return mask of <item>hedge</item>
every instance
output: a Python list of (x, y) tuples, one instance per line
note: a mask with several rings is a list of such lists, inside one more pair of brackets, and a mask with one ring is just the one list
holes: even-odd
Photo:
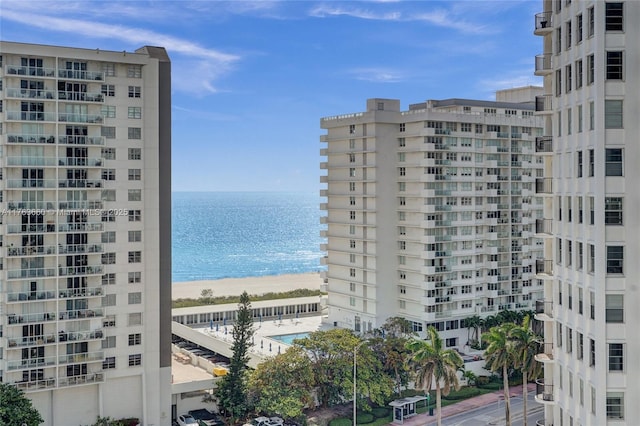
[(357, 413), (356, 418), (356, 424), (365, 424), (372, 423), (374, 420), (374, 415), (370, 413)]
[(388, 416), (390, 412), (391, 411), (387, 408), (383, 407), (376, 407), (372, 409), (372, 413), (375, 418), (384, 418)]
[(338, 418), (334, 419), (329, 422), (329, 426), (352, 426), (352, 421), (351, 419), (343, 418)]
[(449, 400), (461, 400), (477, 396), (481, 394), (481, 392), (478, 388), (474, 387), (464, 387), (457, 391), (451, 391), (448, 396), (443, 395), (442, 398)]

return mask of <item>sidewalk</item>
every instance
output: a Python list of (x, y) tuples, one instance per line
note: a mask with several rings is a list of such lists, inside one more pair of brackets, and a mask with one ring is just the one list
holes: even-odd
[[(502, 390), (467, 399), (447, 406), (442, 408), (442, 419), (479, 408), (496, 403), (499, 399), (502, 400), (504, 394)], [(403, 426), (423, 426), (432, 424), (436, 424), (436, 411), (434, 406), (434, 414), (432, 417), (427, 413), (420, 414), (405, 420)], [(522, 386), (521, 385), (510, 388), (510, 393), (512, 397), (522, 395)], [(528, 393), (534, 393), (536, 388), (535, 384), (530, 383), (528, 386)], [(394, 423), (390, 423), (392, 426)]]

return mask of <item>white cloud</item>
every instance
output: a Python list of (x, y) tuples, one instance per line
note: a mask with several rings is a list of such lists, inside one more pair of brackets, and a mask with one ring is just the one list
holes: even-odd
[(396, 70), (385, 68), (377, 68), (374, 67), (370, 68), (358, 68), (346, 71), (357, 80), (379, 83), (395, 83), (400, 82), (406, 78), (403, 72)]

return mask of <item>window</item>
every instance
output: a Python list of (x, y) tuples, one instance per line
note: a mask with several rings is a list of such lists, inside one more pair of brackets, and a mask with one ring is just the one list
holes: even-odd
[(128, 118), (131, 119), (141, 119), (141, 107), (128, 107)]
[(129, 251), (128, 254), (128, 263), (140, 263), (141, 261), (141, 251)]
[(106, 231), (108, 232), (103, 232), (101, 236), (101, 242), (104, 243), (115, 243), (116, 241), (116, 235), (115, 231)]
[(581, 133), (583, 130), (583, 107), (582, 105), (578, 105), (577, 109), (578, 119), (578, 133)]
[(111, 97), (115, 96), (115, 85), (111, 85), (103, 84), (101, 87), (101, 93), (102, 95)]
[(623, 31), (623, 24), (624, 19), (623, 8), (623, 2), (609, 2), (605, 4), (605, 31)]
[(133, 139), (141, 139), (141, 128), (135, 127), (128, 127), (128, 139), (132, 140)]
[(128, 201), (141, 201), (141, 190), (139, 189), (129, 189), (128, 192)]
[(101, 280), (102, 278), (102, 285), (114, 285), (115, 283), (115, 273), (110, 273), (102, 275)]
[(356, 290), (356, 284), (352, 282), (349, 283), (350, 287), (350, 291), (352, 292), (355, 292)]
[(142, 324), (142, 314), (140, 313), (130, 313), (128, 316), (128, 324), (129, 326), (140, 325)]
[(349, 299), (350, 306), (354, 306), (356, 305), (356, 301), (355, 297), (351, 296)]
[(115, 369), (116, 367), (116, 362), (115, 357), (105, 357), (105, 359), (103, 362), (102, 366), (103, 370), (110, 369)]
[(133, 355), (129, 355), (128, 360), (129, 358), (129, 366), (140, 366), (142, 361), (142, 355), (140, 354), (131, 354)]
[(355, 220), (356, 218), (356, 212), (354, 211), (350, 211), (350, 220)]
[(115, 160), (116, 158), (116, 149), (114, 148), (102, 148), (101, 151), (101, 157), (104, 159), (111, 160)]
[(565, 34), (566, 40), (565, 47), (567, 50), (571, 48), (573, 31), (572, 30), (572, 23), (573, 22), (569, 21), (565, 24), (566, 29)]
[(102, 136), (108, 139), (114, 139), (116, 136), (116, 129), (115, 127), (107, 126), (102, 126), (101, 129), (101, 136)]
[(102, 349), (115, 348), (116, 346), (116, 336), (108, 336), (103, 340), (101, 341), (102, 347)]
[(623, 128), (623, 100), (605, 100), (605, 129), (619, 129)]
[(101, 256), (102, 263), (103, 265), (108, 264), (115, 264), (116, 262), (116, 253), (114, 252), (112, 253), (103, 253)]
[(578, 206), (578, 223), (583, 223), (583, 198), (582, 196), (578, 196), (577, 198)]
[[(348, 153), (349, 162), (351, 163), (355, 163), (356, 159), (356, 157), (354, 153), (350, 153), (349, 155)], [(403, 154), (405, 153), (400, 153)], [(403, 159), (404, 161), (404, 156)]]
[(595, 318), (595, 292), (591, 291), (590, 292), (590, 319), (594, 320)]
[(576, 77), (575, 75), (576, 81), (576, 89), (582, 88), (583, 84), (583, 60), (579, 60), (575, 62), (575, 71)]
[(579, 332), (577, 332), (577, 359), (579, 360), (583, 359), (583, 355), (584, 347), (583, 343), (584, 337), (583, 339), (583, 334)]
[(103, 180), (107, 180), (111, 181), (116, 180), (115, 169), (102, 169), (101, 175)]
[(142, 66), (140, 65), (135, 65), (131, 64), (128, 66), (127, 73), (127, 77), (130, 78), (141, 78), (142, 76)]
[(624, 393), (620, 392), (607, 392), (606, 397), (606, 409), (607, 419), (624, 420)]
[(101, 217), (101, 221), (104, 222), (114, 222), (116, 221), (115, 214), (114, 212), (107, 211), (103, 211)]
[(591, 339), (589, 339), (590, 341), (590, 366), (594, 367), (596, 363), (596, 355), (595, 344), (595, 340)]
[(137, 333), (133, 334), (129, 334), (128, 337), (128, 345), (131, 346), (140, 345), (141, 343), (141, 333)]
[(131, 160), (141, 160), (141, 148), (128, 148), (128, 159)]
[(595, 31), (595, 12), (594, 7), (592, 7), (588, 9), (588, 20), (587, 35), (588, 37), (592, 37), (594, 35)]
[(623, 246), (607, 246), (606, 249), (607, 256), (606, 261), (607, 267), (606, 272), (609, 274), (623, 274), (623, 259), (624, 261)]
[(398, 138), (398, 146), (400, 147), (404, 147), (406, 146), (406, 142), (405, 138)]
[(130, 222), (142, 221), (141, 220), (141, 210), (128, 210), (128, 217)]
[(101, 306), (106, 307), (111, 306), (115, 306), (116, 304), (116, 295), (114, 294), (107, 294), (102, 297), (101, 302)]
[(562, 74), (560, 69), (559, 69), (555, 71), (555, 95), (559, 97), (562, 93)]
[(620, 343), (608, 343), (608, 367), (609, 371), (624, 371), (624, 344)]
[(606, 80), (623, 80), (623, 51), (607, 51), (606, 54)]
[(349, 168), (349, 176), (352, 177), (356, 177), (356, 169), (354, 168)]
[(137, 230), (131, 230), (129, 231), (128, 232), (128, 241), (131, 242), (140, 242), (141, 240), (141, 232), (143, 231)]
[(354, 268), (350, 268), (350, 277), (356, 277), (356, 269)]
[(556, 54), (560, 54), (562, 49), (562, 28), (557, 28), (556, 31), (556, 41), (555, 52)]
[(624, 295), (618, 294), (607, 294), (605, 300), (606, 307), (605, 316), (607, 323), (624, 323)]
[(103, 63), (102, 66), (103, 72), (105, 76), (116, 76), (116, 71), (115, 73), (116, 68), (115, 67), (115, 63)]
[(136, 181), (141, 180), (141, 169), (128, 169), (128, 180), (132, 181)]
[(141, 281), (141, 272), (129, 272), (128, 275), (128, 283), (132, 284), (133, 283), (140, 283)]
[(595, 126), (595, 105), (593, 101), (592, 100), (589, 104), (589, 130), (594, 130)]
[(355, 182), (349, 182), (349, 191), (354, 192), (356, 190), (356, 186)]
[(108, 118), (115, 118), (116, 116), (116, 108), (115, 106), (103, 105), (101, 108), (101, 113), (103, 117)]
[(587, 85), (590, 85), (594, 83), (595, 79), (595, 58), (593, 54), (588, 56), (587, 57)]
[(104, 201), (116, 201), (116, 191), (114, 190), (102, 190), (101, 193), (101, 199)]
[(623, 197), (605, 197), (605, 225), (623, 225)]
[(576, 16), (576, 42), (577, 44), (581, 42), (583, 38), (583, 18), (582, 14), (580, 14)]
[(581, 151), (579, 151), (575, 154), (577, 154), (577, 177), (580, 178), (583, 176), (583, 152)]
[(406, 176), (406, 168), (404, 167), (399, 167), (398, 172), (399, 170), (399, 176)]
[(131, 292), (133, 293), (128, 293), (128, 304), (141, 304), (141, 292)]
[(594, 273), (595, 271), (595, 245), (589, 244), (588, 245), (588, 252), (589, 250), (588, 257), (588, 272), (590, 273)]
[(399, 126), (399, 132), (405, 132), (406, 128), (406, 123), (400, 123)]
[(141, 96), (141, 87), (139, 86), (128, 86), (128, 97), (131, 98), (140, 98)]
[(589, 149), (588, 151), (589, 157), (589, 168), (588, 173), (589, 171), (589, 177), (593, 177), (595, 174), (595, 153), (593, 149)]

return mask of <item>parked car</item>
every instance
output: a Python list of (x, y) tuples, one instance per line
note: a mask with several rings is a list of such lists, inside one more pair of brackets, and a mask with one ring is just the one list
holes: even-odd
[(187, 413), (198, 421), (200, 426), (223, 426), (224, 422), (220, 418), (218, 415), (206, 409), (200, 409), (196, 410), (192, 410)]
[(187, 414), (183, 414), (183, 415), (178, 416), (177, 421), (179, 426), (199, 426), (198, 423), (191, 415)]
[(268, 418), (266, 417), (258, 417), (254, 419), (249, 423), (247, 423), (243, 426), (283, 426), (284, 423), (283, 420), (277, 417)]

